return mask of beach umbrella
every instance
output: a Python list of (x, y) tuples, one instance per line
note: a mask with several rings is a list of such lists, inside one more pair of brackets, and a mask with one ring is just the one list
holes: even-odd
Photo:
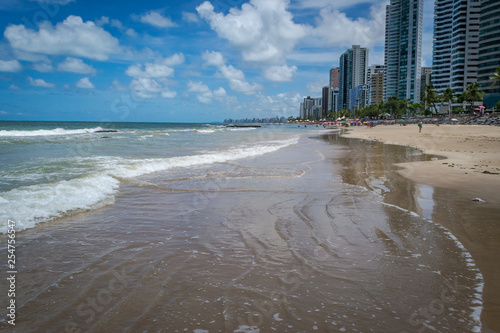
[(438, 119), (436, 118), (434, 119), (432, 120), (434, 121), (438, 121)]
[(454, 118), (452, 118), (451, 121), (458, 121), (458, 119)]

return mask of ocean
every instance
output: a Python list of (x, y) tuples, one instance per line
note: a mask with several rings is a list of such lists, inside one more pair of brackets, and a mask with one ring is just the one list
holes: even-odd
[[(216, 124), (42, 122), (0, 122), (0, 249), (6, 254), (10, 219), (16, 234), (16, 331), (28, 332), (422, 332), (427, 331), (482, 332), (483, 278), (471, 254), (447, 226), (452, 205), (445, 190), (411, 182), (398, 174), (395, 163), (427, 160), (433, 158), (414, 149), (352, 139), (319, 127), (287, 124), (252, 127), (228, 127)], [(3, 312), (0, 329), (12, 328)], [(10, 287), (3, 280), (1, 294)]]

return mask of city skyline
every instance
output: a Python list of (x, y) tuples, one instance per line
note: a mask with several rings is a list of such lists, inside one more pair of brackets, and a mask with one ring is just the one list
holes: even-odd
[[(339, 57), (347, 48), (357, 44), (370, 50), (370, 64), (383, 63), (385, 11), (386, 1), (353, 1), (348, 4), (338, 1), (300, 0), (204, 1), (170, 2), (151, 1), (145, 5), (130, 1), (126, 2), (109, 1), (104, 5), (95, 1), (61, 0), (9, 0), (0, 3), (0, 27), (3, 33), (0, 42), (0, 120), (157, 121), (217, 121), (226, 118), (289, 116), (297, 114), (297, 106), (305, 95), (321, 95), (321, 87), (329, 85), (329, 69), (338, 66)], [(429, 66), (432, 52), (432, 1), (427, 1), (425, 6), (426, 43), (423, 61)]]

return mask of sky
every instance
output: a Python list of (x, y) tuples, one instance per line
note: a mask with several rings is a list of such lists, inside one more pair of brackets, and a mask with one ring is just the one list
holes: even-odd
[[(390, 2), (377, 0), (190, 0), (182, 1), (160, 0), (136, 1), (122, 0), (1, 0), (0, 8), (0, 120), (167, 122), (217, 122), (225, 119), (258, 118), (298, 116), (300, 103), (305, 96), (319, 97), (323, 86), (328, 85), (329, 69), (338, 66), (340, 55), (354, 44), (369, 48), (369, 64), (383, 64), (385, 17), (385, 6)], [(433, 0), (424, 0), (424, 32), (422, 65), (431, 67), (432, 49)]]

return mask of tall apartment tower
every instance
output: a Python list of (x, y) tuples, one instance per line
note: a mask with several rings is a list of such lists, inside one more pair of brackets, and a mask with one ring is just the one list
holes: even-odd
[(332, 103), (331, 102), (329, 99), (329, 90), (330, 90), (328, 86), (324, 86), (322, 89), (322, 113), (321, 117), (326, 117), (328, 114), (329, 108), (328, 110), (328, 105)]
[(369, 86), (369, 92), (368, 105), (378, 104), (383, 101), (383, 97), (384, 75), (385, 69), (384, 65), (379, 65), (375, 64), (368, 67), (367, 78), (367, 83)]
[[(433, 62), (432, 79), (432, 83), (439, 92), (443, 92), (447, 88), (452, 88), (458, 93), (462, 93), (468, 84), (477, 81), (478, 51), (479, 34), (480, 4), (479, 0), (436, 0), (434, 10)], [(493, 2), (498, 4), (498, 0)]]
[(367, 81), (368, 57), (368, 48), (362, 48), (358, 45), (353, 45), (352, 48), (343, 53), (340, 58), (339, 83), (339, 109), (348, 108), (349, 106), (350, 89), (356, 88), (361, 85), (365, 85)]
[(384, 57), (386, 71), (384, 89), (384, 100), (387, 100), (390, 96), (395, 96), (400, 99), (409, 99), (413, 102), (420, 102), (420, 87), (421, 65), (422, 41), (423, 0), (391, 0), (389, 5), (387, 5), (386, 10), (385, 52)]
[(422, 67), (421, 72), (421, 93), (422, 95), (425, 90), (427, 85), (429, 85), (432, 83), (431, 79), (432, 71), (433, 73), (433, 68), (431, 67)]
[(339, 73), (340, 67), (335, 67), (337, 68), (331, 68), (330, 71), (329, 89), (328, 110), (336, 111), (335, 108), (333, 95), (337, 89), (338, 92), (339, 86)]
[(498, 0), (481, 0), (479, 34), (479, 41), (478, 52), (479, 50), (477, 80), (480, 85), (482, 90), (486, 93), (483, 100), (484, 104), (487, 108), (493, 107), (500, 99), (500, 86), (497, 85), (493, 88), (491, 88), (492, 81), (488, 78), (493, 75), (500, 64), (500, 8)]

